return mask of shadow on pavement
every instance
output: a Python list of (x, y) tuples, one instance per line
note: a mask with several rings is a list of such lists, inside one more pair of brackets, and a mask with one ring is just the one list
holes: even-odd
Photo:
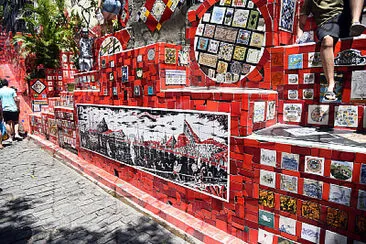
[[(167, 230), (162, 231), (163, 227), (159, 225), (148, 217), (144, 216), (140, 217), (137, 221), (132, 221), (126, 226), (116, 226), (113, 231), (109, 228), (107, 223), (100, 224), (96, 227), (101, 230), (93, 231), (81, 226), (73, 228), (47, 228), (47, 220), (42, 227), (33, 215), (32, 206), (39, 202), (37, 201), (25, 198), (20, 198), (13, 200), (5, 201), (6, 195), (0, 193), (0, 244), (21, 243), (33, 243), (33, 242), (62, 244), (67, 243), (131, 243), (135, 244), (150, 243), (163, 243), (165, 244), (174, 243), (171, 237), (173, 235)], [(89, 227), (95, 229), (95, 226)]]

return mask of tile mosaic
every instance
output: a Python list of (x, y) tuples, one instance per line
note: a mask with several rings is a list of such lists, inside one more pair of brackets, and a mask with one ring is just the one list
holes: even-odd
[(309, 105), (308, 108), (308, 118), (307, 122), (310, 124), (323, 125), (328, 125), (329, 119), (329, 105)]
[(215, 25), (210, 24), (206, 24), (205, 27), (205, 29), (203, 35), (204, 37), (213, 38), (215, 33)]
[(276, 102), (274, 101), (268, 101), (267, 104), (267, 113), (266, 120), (270, 120), (275, 119), (276, 113)]
[(252, 46), (260, 48), (263, 46), (264, 36), (263, 34), (254, 32), (253, 31), (250, 43), (250, 46)]
[(247, 45), (249, 45), (249, 43), (251, 36), (251, 31), (242, 29), (239, 29), (237, 40), (237, 43)]
[(298, 171), (299, 163), (299, 156), (298, 154), (294, 154), (283, 152), (281, 154), (281, 166), (284, 170), (285, 169), (291, 170)]
[(313, 100), (314, 98), (314, 89), (303, 89), (303, 99), (308, 100)]
[(288, 56), (288, 69), (302, 69), (303, 67), (303, 54), (292, 54)]
[(224, 25), (231, 26), (233, 18), (234, 12), (234, 8), (227, 8), (224, 20)]
[(297, 100), (298, 98), (298, 90), (288, 90), (288, 99), (291, 100)]
[(303, 83), (306, 84), (314, 84), (315, 82), (315, 74), (313, 73), (304, 73), (303, 76)]
[(318, 52), (309, 52), (308, 55), (308, 66), (309, 68), (316, 67), (322, 67), (321, 59), (320, 57), (320, 53)]
[(175, 64), (177, 63), (176, 50), (175, 48), (165, 48), (165, 63), (168, 64)]
[(250, 63), (257, 64), (259, 61), (261, 56), (260, 55), (260, 50), (254, 49), (250, 49), (252, 48), (248, 49), (247, 54), (246, 61)]
[(303, 186), (303, 195), (314, 198), (321, 199), (322, 199), (323, 187), (323, 182), (309, 179), (304, 179)]
[(279, 216), (279, 229), (282, 233), (283, 232), (287, 233), (291, 235), (296, 235), (296, 220), (291, 218), (288, 218), (283, 216)]
[(352, 189), (347, 187), (337, 185), (333, 184), (330, 184), (329, 195), (329, 201), (344, 205), (349, 206), (350, 206), (350, 202), (351, 194)]
[(305, 157), (304, 172), (312, 174), (323, 176), (324, 172), (324, 158), (315, 157), (311, 156), (307, 156)]
[(299, 82), (299, 78), (298, 74), (288, 74), (288, 84), (298, 84)]
[(328, 226), (331, 226), (336, 228), (347, 229), (348, 223), (348, 213), (342, 210), (329, 207), (327, 209), (326, 220), (326, 222)]
[(362, 190), (359, 190), (358, 195), (358, 202), (357, 207), (358, 209), (366, 211), (366, 191)]
[(208, 48), (208, 52), (216, 54), (218, 52), (219, 48), (220, 42), (215, 40), (210, 39), (209, 42)]
[(302, 223), (301, 236), (302, 239), (315, 243), (319, 243), (320, 241), (320, 234), (321, 228), (316, 226), (305, 223)]
[(337, 161), (333, 160), (331, 161), (330, 170), (330, 177), (334, 179), (349, 181), (353, 180), (352, 179), (353, 169), (353, 162), (341, 161)]
[(361, 233), (366, 233), (366, 216), (364, 215), (357, 215), (356, 218), (356, 232)]
[(223, 61), (219, 61), (217, 65), (217, 73), (222, 74), (226, 73), (228, 69), (228, 63)]
[[(343, 73), (335, 73), (334, 80), (335, 78), (335, 86), (334, 91), (338, 100), (335, 101), (331, 103), (338, 103), (342, 102), (342, 98), (343, 82)], [(328, 101), (324, 99), (324, 95), (328, 88), (328, 84), (324, 75), (324, 73), (321, 73), (320, 76), (320, 102), (328, 102)]]
[(237, 29), (224, 26), (217, 26), (215, 31), (214, 38), (221, 41), (228, 42), (235, 42), (237, 35), (238, 31)]
[(272, 228), (274, 228), (274, 214), (271, 212), (266, 211), (262, 210), (259, 210), (258, 215), (258, 224), (261, 225)]
[(349, 105), (340, 105), (336, 111), (334, 125), (337, 126), (347, 127), (351, 127), (355, 128), (358, 127), (358, 108), (357, 106)]
[(279, 21), (279, 29), (292, 33), (293, 31), (294, 21), (296, 10), (296, 1), (294, 0), (286, 0), (281, 2), (280, 16)]
[(289, 196), (284, 195), (280, 195), (280, 209), (281, 211), (290, 212), (288, 213), (296, 214), (297, 210), (297, 199)]
[(201, 24), (203, 23), (199, 24), (196, 30), (196, 31), (195, 35), (198, 36), (202, 36), (205, 26), (205, 24)]
[(297, 193), (298, 191), (298, 178), (294, 176), (284, 175), (286, 174), (281, 174), (280, 179), (280, 189), (284, 191), (292, 192), (293, 193)]
[(165, 70), (165, 77), (166, 75), (165, 84), (168, 85), (186, 85), (186, 81), (187, 79), (186, 74), (186, 70), (167, 70), (169, 69)]
[(320, 204), (319, 204), (315, 202), (307, 201), (303, 201), (301, 207), (301, 215), (306, 218), (317, 221), (320, 219)]
[(205, 38), (199, 38), (198, 41), (196, 49), (198, 50), (205, 51), (207, 49), (209, 41), (209, 39)]
[(247, 27), (249, 29), (256, 30), (259, 19), (260, 13), (256, 10), (251, 10), (250, 13), (248, 22)]
[(161, 0), (155, 0), (155, 2), (151, 10), (150, 14), (159, 22), (163, 14), (166, 7), (165, 3)]
[(242, 64), (239, 62), (235, 61), (231, 63), (230, 67), (230, 71), (231, 73), (239, 75), (241, 73), (242, 69)]
[(268, 244), (273, 243), (274, 234), (272, 233), (259, 228), (258, 231), (258, 243), (263, 244)]
[(260, 170), (260, 184), (268, 187), (275, 188), (276, 186), (276, 173), (271, 171), (264, 170)]
[(218, 57), (220, 59), (222, 59), (226, 61), (230, 61), (231, 60), (234, 48), (234, 45), (229, 43), (221, 42), (220, 45)]
[(218, 57), (215, 55), (210, 54), (206, 53), (200, 53), (198, 62), (199, 64), (214, 68), (216, 68), (217, 62)]
[(253, 123), (257, 123), (260, 122), (265, 121), (265, 115), (266, 103), (264, 102), (254, 102), (254, 108)]
[(276, 167), (276, 151), (274, 150), (262, 149), (261, 147), (261, 153), (260, 164), (266, 165), (274, 167)]
[(360, 183), (362, 184), (366, 184), (366, 164), (361, 164), (360, 173)]
[(214, 6), (211, 15), (211, 21), (209, 22), (216, 24), (222, 24), (224, 20), (226, 8), (224, 7), (222, 7)]
[(324, 244), (335, 244), (333, 243), (342, 244), (347, 244), (347, 237), (331, 231), (327, 230), (326, 229), (325, 235), (325, 239)]
[(235, 9), (234, 18), (233, 16), (232, 26), (237, 27), (246, 28), (247, 23), (249, 15), (249, 10), (241, 9)]
[(365, 80), (366, 74), (366, 70), (354, 70), (353, 72), (352, 70), (351, 89), (351, 99), (365, 99), (366, 97), (366, 84)]
[(275, 204), (275, 197), (274, 192), (264, 190), (260, 189), (259, 190), (259, 195), (258, 204), (266, 207), (273, 208), (274, 208)]
[(287, 239), (281, 236), (278, 236), (277, 239), (277, 244), (296, 244), (295, 242)]
[(302, 109), (302, 104), (298, 104), (290, 103), (292, 104), (286, 103), (284, 103), (284, 110), (283, 108), (284, 116), (284, 121), (289, 122), (299, 122), (301, 121)]
[(142, 79), (143, 77), (143, 69), (141, 68), (137, 68), (136, 71), (136, 79)]

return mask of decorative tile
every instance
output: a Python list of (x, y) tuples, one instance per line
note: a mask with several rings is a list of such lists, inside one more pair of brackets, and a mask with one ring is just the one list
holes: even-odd
[(241, 44), (248, 45), (250, 40), (251, 35), (251, 31), (247, 30), (239, 29), (239, 31), (237, 39), (237, 43)]
[(187, 81), (186, 74), (186, 70), (168, 70), (169, 69), (165, 70), (165, 72), (166, 77), (165, 82), (166, 85), (186, 85), (186, 79)]
[(242, 69), (242, 64), (239, 62), (235, 61), (231, 63), (230, 68), (231, 73), (239, 75), (241, 73)]
[(232, 0), (232, 6), (237, 7), (245, 7), (247, 3), (247, 0)]
[(264, 36), (263, 34), (254, 32), (253, 31), (252, 36), (250, 43), (250, 46), (252, 46), (260, 48), (263, 46)]
[(215, 40), (210, 39), (209, 42), (208, 48), (208, 52), (216, 54), (217, 53), (219, 48), (220, 42)]
[(339, 107), (338, 105), (338, 110), (336, 112), (334, 125), (336, 126), (349, 127), (357, 128), (358, 126), (358, 108), (357, 106), (347, 105), (340, 105)]
[(134, 96), (136, 97), (141, 96), (141, 87), (139, 86), (134, 86)]
[(40, 94), (45, 90), (46, 86), (46, 85), (41, 82), (40, 80), (36, 80), (36, 82), (31, 86), (32, 90), (33, 90), (37, 93)]
[(317, 203), (309, 201), (304, 201), (302, 202), (301, 211), (301, 215), (304, 217), (309, 219), (318, 221), (320, 218), (320, 205)]
[(274, 167), (276, 167), (276, 152), (275, 150), (261, 149), (261, 153), (260, 164), (266, 165)]
[(280, 195), (280, 209), (281, 211), (285, 211), (294, 214), (296, 214), (297, 210), (297, 202), (296, 198), (295, 198), (288, 196), (284, 195)]
[(275, 119), (276, 111), (276, 102), (274, 101), (268, 101), (267, 104), (267, 114), (266, 119), (269, 120)]
[(293, 33), (294, 20), (296, 11), (296, 1), (294, 0), (287, 0), (285, 1), (281, 1), (281, 5), (279, 23), (279, 29), (292, 33)]
[(288, 69), (302, 69), (303, 67), (303, 54), (293, 54), (288, 56)]
[(151, 10), (151, 14), (159, 23), (160, 21), (160, 20), (163, 14), (166, 7), (165, 3), (161, 0), (155, 0), (155, 2)]
[(233, 18), (234, 12), (234, 8), (227, 8), (224, 20), (224, 23), (222, 24), (229, 26), (231, 26)]
[(266, 186), (273, 188), (275, 188), (276, 184), (276, 173), (271, 171), (264, 170), (260, 170), (260, 184)]
[(277, 238), (277, 244), (296, 244), (296, 243), (283, 237), (279, 236)]
[(362, 184), (366, 184), (366, 164), (361, 164), (360, 173), (360, 183)]
[(323, 186), (323, 182), (309, 179), (304, 179), (303, 188), (303, 195), (314, 198), (321, 199), (322, 199)]
[(224, 7), (222, 7), (214, 6), (211, 15), (211, 21), (209, 22), (216, 24), (222, 24), (224, 20), (226, 8)]
[(299, 156), (298, 154), (294, 154), (283, 152), (282, 151), (281, 158), (281, 167), (284, 169), (298, 171), (299, 161)]
[(289, 191), (287, 192), (297, 193), (298, 191), (298, 178), (294, 176), (284, 175), (286, 174), (281, 174), (280, 185), (280, 189), (283, 191)]
[(284, 121), (289, 122), (299, 122), (301, 121), (302, 109), (302, 104), (297, 104), (291, 103), (293, 104), (284, 103)]
[(309, 105), (308, 108), (308, 122), (309, 124), (324, 125), (328, 125), (329, 119), (329, 105)]
[(362, 56), (361, 52), (360, 50), (352, 49), (347, 49), (338, 53), (337, 57), (335, 58), (334, 62), (336, 66), (361, 66), (366, 65), (366, 56)]
[(247, 25), (248, 30), (249, 29), (256, 30), (259, 18), (259, 14), (260, 15), (258, 11), (256, 10), (251, 10), (250, 13)]
[(351, 193), (352, 189), (347, 187), (336, 185), (334, 184), (330, 184), (329, 197), (329, 201), (344, 205), (349, 206), (350, 204)]
[(298, 90), (288, 90), (288, 99), (291, 100), (297, 100), (298, 98)]
[(196, 31), (195, 35), (198, 36), (202, 36), (205, 26), (205, 24), (201, 24), (203, 23), (199, 24), (196, 30)]
[(237, 35), (238, 32), (237, 29), (224, 26), (217, 26), (214, 35), (215, 39), (226, 42), (235, 42)]
[(320, 232), (321, 228), (316, 226), (304, 223), (302, 223), (301, 236), (302, 239), (315, 243), (319, 243), (320, 241)]
[(205, 28), (203, 35), (204, 37), (213, 38), (215, 33), (215, 25), (207, 24), (206, 23)]
[(314, 98), (314, 89), (303, 89), (303, 99), (308, 100), (313, 100)]
[(314, 84), (315, 82), (315, 74), (313, 73), (304, 73), (303, 78), (303, 83), (306, 84)]
[(359, 70), (355, 71), (352, 71), (351, 88), (351, 99), (365, 99), (366, 97), (366, 84), (365, 80), (366, 74), (366, 70)]
[(356, 232), (361, 233), (366, 233), (366, 216), (364, 215), (357, 215), (356, 218)]
[(323, 176), (324, 172), (324, 158), (315, 157), (311, 156), (307, 156), (306, 155), (305, 160), (304, 172), (318, 175)]
[(249, 49), (247, 52), (247, 56), (246, 61), (250, 63), (257, 64), (259, 61), (261, 56), (260, 55), (260, 50), (254, 49)]
[(342, 244), (347, 244), (347, 237), (331, 231), (327, 230), (326, 231), (325, 236), (325, 240), (324, 244), (335, 244), (333, 243)]
[(282, 233), (283, 232), (287, 233), (291, 235), (296, 235), (296, 220), (294, 219), (289, 218), (282, 216), (280, 216), (279, 219), (279, 229)]
[(253, 123), (257, 123), (260, 122), (265, 121), (265, 110), (266, 106), (265, 102), (254, 102), (254, 108)]
[(266, 211), (262, 210), (259, 210), (258, 217), (258, 224), (261, 225), (272, 228), (274, 228), (274, 214), (271, 212)]
[(197, 50), (205, 51), (207, 49), (209, 41), (209, 39), (205, 38), (199, 38), (198, 41), (197, 46)]
[(234, 50), (234, 52), (233, 59), (241, 61), (244, 61), (246, 52), (247, 49), (245, 47), (237, 46), (236, 46)]
[(215, 55), (204, 53), (200, 53), (198, 63), (202, 65), (208, 66), (214, 68), (216, 68), (217, 60), (217, 56)]
[(109, 81), (114, 81), (115, 80), (114, 75), (113, 71), (112, 73), (111, 71), (109, 74)]
[(136, 68), (136, 78), (138, 79), (142, 79), (143, 77), (143, 69), (141, 68)]
[(298, 74), (288, 74), (288, 84), (297, 84), (299, 83), (299, 79)]
[(223, 61), (219, 61), (217, 65), (217, 73), (222, 74), (227, 72), (228, 67), (228, 63)]
[(222, 59), (226, 61), (230, 61), (231, 60), (234, 48), (234, 45), (229, 43), (221, 42), (220, 45), (219, 53), (218, 55), (219, 59)]
[(359, 190), (358, 195), (358, 202), (357, 207), (358, 209), (366, 211), (366, 191), (362, 190)]
[(168, 64), (176, 64), (177, 62), (176, 53), (176, 49), (172, 48), (165, 48), (165, 63)]
[(128, 70), (128, 66), (123, 66), (121, 67), (122, 75), (121, 81), (124, 82), (128, 82), (128, 77), (129, 75)]
[(274, 192), (264, 190), (260, 189), (259, 190), (259, 196), (258, 203), (263, 206), (271, 208), (274, 208), (275, 204), (275, 197)]
[(309, 68), (316, 67), (322, 67), (321, 59), (320, 54), (319, 52), (309, 52), (308, 55), (308, 66)]
[(328, 207), (327, 209), (326, 222), (328, 226), (331, 226), (336, 228), (347, 229), (348, 223), (348, 215), (345, 211), (338, 209)]
[(259, 228), (258, 231), (258, 243), (263, 244), (269, 244), (273, 243), (273, 240), (274, 234), (272, 233)]
[(209, 22), (210, 21), (211, 13), (206, 13), (203, 15), (202, 22)]
[(330, 177), (336, 179), (341, 180), (350, 181), (352, 180), (353, 166), (353, 162), (341, 161), (337, 161), (333, 160), (331, 161), (330, 172)]
[(148, 95), (150, 96), (154, 95), (154, 87), (152, 86), (148, 86)]
[(232, 26), (237, 27), (246, 28), (247, 23), (249, 15), (249, 10), (241, 9), (236, 9), (234, 15), (232, 23)]

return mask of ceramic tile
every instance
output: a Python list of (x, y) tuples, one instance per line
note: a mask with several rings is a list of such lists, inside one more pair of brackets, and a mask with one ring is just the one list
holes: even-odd
[(365, 80), (366, 74), (366, 70), (359, 70), (355, 71), (352, 71), (351, 88), (351, 99), (365, 99), (366, 97), (366, 84)]
[(286, 0), (281, 2), (280, 16), (279, 21), (279, 28), (282, 30), (292, 33), (293, 31), (294, 21), (296, 9), (296, 1), (294, 0)]
[(347, 127), (351, 127), (355, 128), (358, 127), (358, 108), (357, 106), (347, 105), (339, 105), (335, 115), (335, 120), (334, 125), (337, 126)]
[(253, 123), (257, 123), (260, 122), (265, 121), (265, 113), (266, 103), (264, 102), (254, 102), (254, 108)]
[(274, 214), (271, 212), (266, 211), (262, 210), (259, 210), (258, 217), (258, 224), (261, 225), (272, 228), (274, 228)]
[(276, 184), (276, 173), (271, 171), (264, 170), (260, 170), (260, 184), (266, 186), (273, 188), (275, 188)]
[(366, 211), (366, 191), (362, 190), (359, 190), (358, 195), (358, 202), (357, 207), (358, 209)]
[(352, 179), (353, 169), (353, 162), (341, 161), (337, 161), (333, 160), (331, 161), (330, 170), (330, 177), (334, 179), (349, 181), (353, 180)]
[(289, 122), (299, 122), (301, 121), (302, 109), (302, 104), (296, 104), (290, 103), (292, 104), (284, 103), (284, 121)]
[(303, 194), (306, 196), (319, 199), (321, 200), (322, 199), (323, 187), (323, 182), (309, 179), (304, 179), (303, 188)]
[(261, 149), (261, 153), (260, 164), (266, 165), (274, 167), (276, 167), (276, 152), (275, 150)]
[(318, 203), (309, 201), (304, 201), (302, 202), (301, 211), (301, 215), (306, 218), (317, 221), (318, 220), (320, 219), (320, 206)]
[(307, 240), (314, 243), (319, 243), (320, 241), (320, 232), (321, 228), (316, 226), (304, 223), (302, 223), (301, 236), (302, 239)]
[(347, 244), (347, 237), (331, 231), (327, 230), (326, 231), (325, 236), (325, 240), (324, 244), (335, 244), (333, 243), (342, 244)]
[(274, 208), (275, 204), (275, 197), (274, 192), (264, 190), (260, 189), (259, 191), (259, 195), (258, 204), (259, 204), (266, 207), (273, 208)]
[(288, 69), (302, 69), (303, 67), (303, 54), (293, 54), (288, 56)]
[(297, 199), (289, 196), (284, 195), (280, 195), (280, 210), (294, 214), (296, 214), (297, 210)]
[(342, 229), (346, 229), (348, 225), (348, 216), (347, 212), (337, 209), (328, 207), (327, 209), (326, 222), (328, 226), (332, 226), (333, 227)]
[(279, 229), (282, 233), (283, 232), (287, 233), (291, 235), (296, 235), (296, 220), (291, 218), (283, 217), (285, 216), (280, 216), (279, 219)]
[(311, 156), (307, 156), (305, 157), (304, 172), (312, 174), (323, 176), (324, 172), (324, 158), (315, 157)]
[(281, 158), (281, 167), (284, 169), (298, 171), (299, 163), (299, 156), (298, 154), (294, 154), (283, 152), (282, 151)]
[(298, 178), (294, 176), (284, 175), (286, 174), (281, 174), (280, 185), (280, 189), (284, 191), (292, 192), (293, 193), (297, 193), (298, 191)]
[(267, 113), (266, 120), (271, 120), (277, 118), (275, 117), (276, 115), (276, 102), (274, 101), (268, 101), (267, 104)]
[(329, 201), (344, 205), (349, 206), (350, 204), (351, 193), (352, 189), (347, 187), (337, 185), (333, 184), (330, 184), (329, 197)]

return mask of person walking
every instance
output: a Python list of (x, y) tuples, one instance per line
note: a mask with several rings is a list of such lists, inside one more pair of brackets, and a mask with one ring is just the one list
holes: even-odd
[(297, 40), (300, 40), (304, 32), (304, 28), (308, 15), (312, 13), (318, 27), (316, 33), (318, 38), (321, 43), (320, 51), (320, 55), (325, 76), (328, 83), (327, 91), (324, 96), (325, 101), (332, 102), (336, 101), (337, 98), (334, 92), (335, 85), (334, 74), (334, 47), (339, 38), (347, 37), (351, 36), (352, 37), (361, 35), (366, 28), (366, 26), (360, 23), (361, 14), (364, 3), (364, 0), (304, 0), (304, 3), (301, 9), (297, 33)]
[(116, 19), (116, 17), (120, 16), (122, 11), (124, 7), (124, 1), (122, 0), (98, 0), (97, 10), (100, 10), (103, 15), (104, 19), (104, 23), (102, 26), (102, 30), (104, 33), (102, 34), (107, 34), (108, 32), (112, 32), (113, 28), (112, 20)]
[(3, 87), (1, 88), (0, 89), (0, 98), (2, 106), (4, 120), (6, 124), (8, 134), (10, 135), (9, 142), (13, 142), (13, 139), (20, 140), (22, 139), (19, 135), (18, 131), (15, 125), (19, 120), (19, 112), (17, 104), (19, 100), (14, 89), (8, 87), (9, 83), (5, 78), (2, 82)]

